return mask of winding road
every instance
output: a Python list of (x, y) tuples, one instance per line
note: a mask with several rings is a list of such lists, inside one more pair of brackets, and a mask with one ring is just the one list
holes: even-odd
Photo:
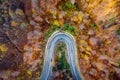
[[(50, 80), (50, 78), (52, 71), (52, 63), (54, 56), (54, 52), (56, 47), (58, 43), (62, 42), (66, 44), (67, 48), (67, 58), (69, 65), (70, 63), (70, 69), (71, 67), (72, 74), (74, 78), (74, 80), (83, 80), (83, 78), (80, 72), (77, 61), (77, 53), (76, 42), (74, 38), (71, 34), (64, 32), (60, 32), (58, 31), (54, 33), (49, 39), (46, 46), (44, 61), (44, 65), (42, 74), (40, 80)], [(39, 5), (38, 7), (39, 0), (31, 0), (32, 5), (31, 3), (33, 9), (39, 12)]]
[(61, 42), (65, 43), (67, 47), (67, 54), (68, 62), (70, 65), (70, 69), (71, 67), (72, 74), (74, 78), (74, 80), (83, 80), (82, 76), (79, 69), (77, 61), (77, 52), (76, 43), (74, 37), (68, 33), (64, 32), (55, 32), (49, 39), (47, 43), (45, 52), (44, 65), (42, 74), (40, 80), (50, 80), (50, 78), (52, 71), (52, 61), (54, 56), (54, 52), (57, 44)]

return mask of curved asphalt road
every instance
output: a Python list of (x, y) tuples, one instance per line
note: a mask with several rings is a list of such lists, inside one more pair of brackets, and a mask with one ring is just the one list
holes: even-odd
[(56, 45), (60, 42), (62, 42), (66, 44), (67, 48), (67, 54), (68, 62), (70, 65), (70, 69), (71, 67), (72, 74), (74, 78), (74, 80), (83, 80), (82, 76), (79, 70), (77, 62), (77, 51), (75, 39), (74, 40), (73, 36), (68, 33), (64, 32), (55, 32), (49, 39), (47, 44), (46, 47), (45, 54), (45, 58), (43, 59), (45, 59), (44, 63), (45, 61), (42, 74), (40, 80), (50, 80), (50, 78), (52, 71), (52, 63), (51, 63), (53, 59), (54, 55), (54, 51), (56, 47)]
[[(79, 71), (77, 63), (77, 54), (76, 43), (73, 36), (69, 34), (64, 32), (65, 33), (61, 32), (55, 32), (50, 38), (46, 46), (45, 55), (45, 59), (44, 57), (45, 61), (43, 62), (45, 62), (42, 75), (41, 76), (40, 80), (49, 80), (50, 78), (50, 77), (52, 70), (52, 66), (51, 62), (52, 62), (54, 56), (54, 52), (56, 45), (60, 42), (64, 42), (66, 44), (67, 48), (67, 54), (68, 62), (70, 65), (71, 69), (74, 79), (75, 80), (83, 80), (81, 73)], [(39, 9), (38, 4), (39, 0), (31, 0), (32, 6), (32, 8), (39, 12)]]

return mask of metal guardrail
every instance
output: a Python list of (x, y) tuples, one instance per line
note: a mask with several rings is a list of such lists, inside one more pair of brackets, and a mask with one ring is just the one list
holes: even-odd
[(49, 39), (47, 43), (45, 52), (44, 65), (42, 74), (40, 80), (50, 80), (50, 78), (52, 71), (52, 62), (54, 55), (54, 51), (56, 47), (56, 45), (60, 42), (62, 42), (66, 44), (67, 48), (67, 54), (68, 62), (70, 65), (70, 66), (74, 80), (83, 80), (83, 78), (80, 72), (78, 65), (77, 57), (77, 53), (76, 42), (74, 38), (71, 34), (64, 32), (55, 32)]

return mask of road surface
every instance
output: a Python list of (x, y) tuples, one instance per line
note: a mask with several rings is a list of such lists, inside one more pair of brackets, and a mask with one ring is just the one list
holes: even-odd
[(70, 66), (74, 80), (83, 80), (82, 76), (79, 69), (77, 61), (77, 53), (76, 42), (73, 36), (68, 33), (64, 32), (55, 32), (49, 39), (47, 43), (45, 52), (44, 65), (42, 74), (40, 80), (50, 80), (50, 78), (52, 71), (52, 61), (54, 57), (54, 52), (57, 44), (61, 42), (65, 43), (67, 48), (67, 56), (68, 62), (70, 65)]

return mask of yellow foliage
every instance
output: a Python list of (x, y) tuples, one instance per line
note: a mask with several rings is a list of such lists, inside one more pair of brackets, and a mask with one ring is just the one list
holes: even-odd
[(87, 56), (88, 55), (90, 55), (92, 54), (88, 51), (86, 51)]
[(89, 46), (87, 46), (86, 49), (87, 51), (91, 51), (91, 47)]
[(108, 5), (109, 8), (112, 7), (116, 6), (116, 2), (118, 1), (115, 0), (114, 1), (110, 1)]
[(87, 43), (85, 40), (80, 40), (81, 45), (82, 44)]
[(88, 55), (82, 55), (82, 56), (85, 60), (89, 60), (89, 59)]
[(15, 21), (13, 21), (10, 23), (12, 24), (10, 25), (15, 27), (19, 25), (19, 23)]
[(83, 18), (83, 15), (79, 13), (78, 16), (78, 18), (81, 22)]
[(118, 25), (114, 25), (113, 27), (116, 31), (117, 29), (118, 31), (119, 27)]
[(89, 58), (86, 54), (84, 58), (84, 59), (89, 60)]
[(33, 7), (32, 9), (32, 13), (35, 14), (36, 12), (36, 11)]
[(32, 71), (28, 70), (27, 73), (30, 75), (32, 75)]
[(57, 14), (57, 11), (52, 11), (52, 14), (55, 15)]
[(87, 0), (87, 2), (90, 4), (92, 4), (96, 1), (94, 0)]
[(59, 25), (63, 25), (64, 23), (64, 19), (60, 19), (59, 21)]
[(81, 44), (79, 47), (82, 48), (83, 48)]
[(107, 43), (105, 44), (110, 44), (112, 42), (109, 40), (105, 42)]
[(59, 26), (60, 25), (58, 20), (54, 20), (53, 24)]
[(72, 20), (73, 18), (73, 21), (78, 21), (78, 17), (77, 16), (73, 16)]
[(110, 12), (111, 12), (116, 5), (116, 1), (110, 1), (105, 9), (105, 14), (109, 13)]
[(57, 15), (57, 11), (52, 9), (49, 10), (51, 14), (56, 15)]
[(3, 52), (7, 52), (8, 51), (8, 47), (4, 44), (0, 44), (0, 51)]
[(8, 12), (11, 17), (13, 16), (13, 12), (9, 9), (9, 12)]

